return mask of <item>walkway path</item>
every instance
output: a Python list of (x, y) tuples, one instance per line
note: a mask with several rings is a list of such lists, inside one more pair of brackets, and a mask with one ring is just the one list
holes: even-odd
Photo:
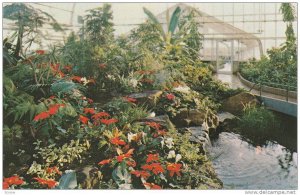
[[(239, 78), (235, 75), (231, 74), (223, 74), (217, 73), (219, 74), (215, 74), (214, 77), (223, 82), (229, 84), (230, 87), (234, 89), (241, 88), (243, 88), (247, 90), (250, 90), (250, 88), (242, 83), (241, 82)], [(284, 96), (276, 95), (265, 92), (262, 92), (262, 96), (268, 97), (270, 98), (282, 100), (286, 101), (286, 97)], [(260, 93), (258, 90), (252, 89), (251, 92), (252, 93), (256, 95), (260, 95)], [(297, 99), (288, 97), (290, 98), (287, 100), (290, 102), (297, 103)]]

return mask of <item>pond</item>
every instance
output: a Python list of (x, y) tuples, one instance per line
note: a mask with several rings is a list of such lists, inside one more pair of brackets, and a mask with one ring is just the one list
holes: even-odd
[(225, 189), (268, 189), (273, 190), (277, 189), (288, 190), (297, 189), (297, 161), (297, 119), (283, 117), (285, 123), (283, 127), (281, 127), (281, 131), (275, 130), (271, 139), (266, 140), (264, 144), (255, 144), (255, 140), (251, 140), (236, 133), (230, 132), (223, 132), (219, 134), (218, 138), (211, 140), (212, 146), (209, 150), (210, 156), (217, 174), (222, 181)]

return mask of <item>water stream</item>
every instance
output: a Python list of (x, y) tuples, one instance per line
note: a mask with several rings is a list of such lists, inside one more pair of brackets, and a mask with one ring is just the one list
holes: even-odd
[(223, 181), (224, 189), (284, 189), (288, 190), (297, 189), (297, 161), (297, 123), (296, 119), (284, 119), (286, 124), (281, 129), (281, 131), (274, 131), (272, 138), (266, 140), (264, 144), (255, 144), (255, 140), (251, 140), (233, 132), (224, 132), (220, 133), (218, 139), (212, 140), (212, 146), (209, 152), (215, 169), (220, 179)]

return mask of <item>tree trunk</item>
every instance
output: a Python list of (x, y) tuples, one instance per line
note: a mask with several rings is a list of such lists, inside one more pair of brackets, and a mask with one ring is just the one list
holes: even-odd
[(22, 17), (19, 13), (19, 25), (18, 34), (18, 38), (15, 51), (14, 54), (14, 55), (16, 58), (17, 59), (19, 58), (22, 45), (23, 33), (24, 29), (23, 20), (22, 22)]

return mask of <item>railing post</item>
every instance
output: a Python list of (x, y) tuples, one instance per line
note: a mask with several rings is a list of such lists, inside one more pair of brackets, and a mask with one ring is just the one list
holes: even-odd
[(288, 103), (289, 99), (289, 85), (287, 85), (286, 90), (286, 100)]
[(260, 87), (260, 98), (262, 95), (262, 83), (261, 82), (259, 83)]

